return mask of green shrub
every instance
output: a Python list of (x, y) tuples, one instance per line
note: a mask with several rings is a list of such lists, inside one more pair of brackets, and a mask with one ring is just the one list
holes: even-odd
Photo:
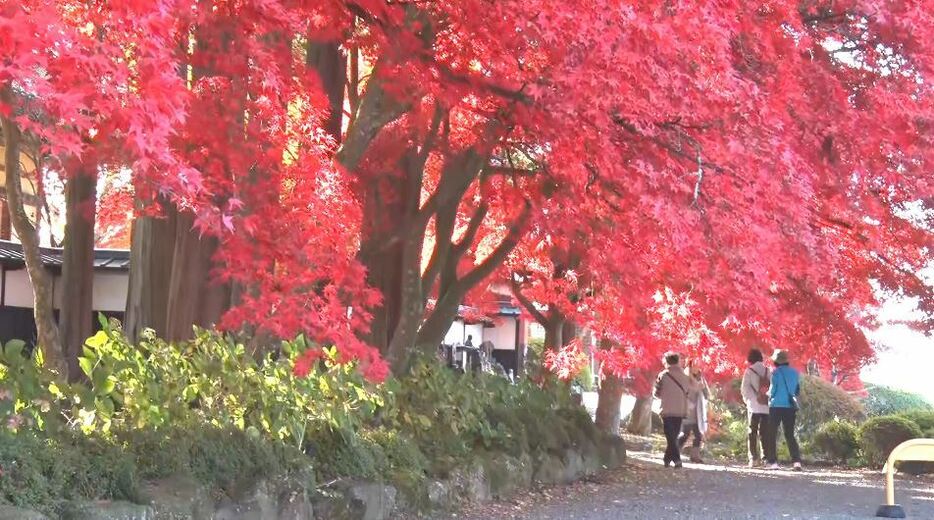
[(925, 437), (933, 437), (929, 432), (934, 432), (934, 410), (915, 410), (911, 411), (899, 413), (897, 415), (913, 422), (918, 425)]
[(156, 479), (176, 475), (187, 475), (199, 482), (225, 490), (234, 489), (240, 484), (262, 478), (282, 475), (303, 471), (311, 462), (300, 450), (281, 442), (272, 440), (234, 428), (219, 428), (206, 425), (177, 425), (156, 430), (148, 429), (128, 431), (114, 431), (113, 435), (133, 457), (141, 477), (147, 479)]
[(393, 382), (390, 389), (391, 401), (385, 418), (392, 428), (403, 432), (412, 438), (430, 459), (437, 460), (464, 456), (471, 450), (473, 442), (481, 430), (491, 428), (485, 416), (485, 403), (479, 392), (471, 391), (477, 382), (483, 379), (483, 375), (459, 374), (431, 360), (422, 360), (415, 364), (408, 377)]
[(921, 395), (880, 385), (866, 385), (867, 395), (863, 400), (867, 414), (872, 417), (897, 414), (914, 411), (934, 411), (934, 405)]
[[(912, 411), (899, 413), (898, 416), (909, 420), (918, 425), (921, 431), (921, 437), (928, 438), (934, 438), (934, 411), (916, 410)], [(899, 469), (908, 473), (915, 474), (934, 473), (934, 462), (925, 462), (909, 461), (900, 463)]]
[(893, 449), (901, 443), (910, 439), (920, 437), (922, 433), (917, 424), (904, 418), (895, 416), (883, 416), (870, 419), (860, 427), (859, 432), (860, 447), (871, 465), (878, 466), (883, 464)]
[(525, 380), (513, 385), (503, 378), (482, 374), (458, 374), (429, 359), (416, 363), (410, 375), (388, 385), (384, 416), (387, 426), (413, 439), (432, 464), (431, 472), (442, 474), (475, 450), (498, 451), (516, 454), (549, 451), (557, 452), (571, 445), (576, 437), (596, 435), (589, 415), (572, 412), (567, 384), (551, 382), (542, 387)]
[(855, 457), (859, 448), (859, 433), (857, 427), (852, 423), (841, 421), (832, 421), (822, 425), (814, 435), (811, 442), (814, 450), (830, 458), (833, 462), (845, 463)]
[(430, 503), (428, 499), (428, 473), (431, 466), (427, 458), (422, 454), (417, 445), (413, 440), (398, 432), (382, 428), (363, 432), (363, 436), (380, 447), (385, 455), (387, 465), (384, 471), (384, 477), (399, 490), (408, 505), (419, 511), (424, 511), (430, 508)]
[(138, 478), (132, 458), (118, 446), (104, 439), (79, 436), (74, 437), (50, 438), (24, 431), (16, 432), (0, 432), (0, 502), (51, 512), (60, 501), (70, 499), (121, 499), (132, 500), (138, 498)]
[(748, 428), (745, 418), (735, 417), (726, 417), (713, 436), (708, 439), (707, 448), (715, 457), (723, 457), (733, 459), (738, 459), (745, 458), (747, 454), (747, 442)]
[[(527, 380), (514, 384), (501, 377), (479, 374), (459, 374), (428, 359), (417, 362), (408, 376), (376, 385), (365, 382), (353, 364), (341, 364), (335, 348), (325, 348), (307, 378), (294, 376), (295, 359), (312, 346), (302, 338), (283, 343), (277, 355), (255, 360), (242, 343), (230, 336), (199, 329), (191, 341), (167, 343), (146, 330), (138, 344), (129, 344), (116, 323), (106, 323), (103, 330), (88, 340), (79, 362), (89, 382), (71, 385), (59, 382), (38, 361), (22, 356), (22, 342), (10, 342), (0, 352), (0, 433), (19, 440), (0, 447), (0, 503), (15, 495), (22, 505), (48, 504), (69, 498), (133, 499), (139, 479), (157, 479), (181, 474), (228, 493), (255, 479), (313, 470), (318, 479), (352, 478), (385, 479), (396, 484), (415, 501), (424, 499), (428, 475), (443, 475), (477, 453), (560, 453), (566, 448), (600, 437), (586, 411), (571, 405), (568, 384), (546, 379), (542, 387)], [(21, 470), (6, 472), (5, 460)], [(41, 437), (29, 437), (28, 430), (40, 431)]]
[(865, 418), (865, 412), (860, 402), (854, 397), (845, 391), (834, 385), (817, 377), (802, 374), (801, 381), (800, 407), (796, 420), (797, 429), (803, 438), (810, 438), (825, 423), (836, 420), (860, 424)]
[(388, 469), (393, 470), (407, 471), (415, 473), (425, 473), (429, 466), (428, 461), (415, 442), (406, 435), (396, 431), (381, 428), (373, 430), (364, 431), (361, 436), (380, 447), (385, 455)]

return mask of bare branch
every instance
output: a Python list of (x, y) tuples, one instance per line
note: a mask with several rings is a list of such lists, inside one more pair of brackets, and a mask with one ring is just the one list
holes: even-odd
[(693, 194), (692, 206), (697, 206), (698, 202), (701, 192), (701, 185), (703, 181), (704, 177), (704, 173), (702, 157), (699, 145), (697, 145), (697, 173), (696, 171), (697, 178), (694, 189)]

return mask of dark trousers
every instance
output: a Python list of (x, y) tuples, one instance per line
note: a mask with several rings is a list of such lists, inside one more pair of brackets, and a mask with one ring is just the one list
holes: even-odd
[(684, 424), (678, 440), (679, 449), (683, 449), (689, 437), (693, 436), (692, 446), (695, 448), (700, 448), (703, 438), (697, 423), (692, 424)]
[(774, 408), (770, 408), (769, 431), (767, 442), (769, 449), (766, 455), (768, 463), (777, 463), (777, 451), (778, 429), (780, 424), (784, 432), (784, 436), (793, 462), (801, 462), (799, 446), (795, 437), (795, 428), (796, 410), (793, 408)]
[(672, 462), (677, 463), (681, 462), (680, 452), (678, 444), (678, 437), (680, 433), (683, 417), (663, 417), (664, 432), (665, 434), (667, 445), (664, 457), (664, 462), (666, 466)]
[(761, 460), (760, 453), (760, 445), (763, 452), (768, 453), (768, 446), (769, 414), (759, 413), (748, 414), (747, 448), (749, 461), (757, 461)]

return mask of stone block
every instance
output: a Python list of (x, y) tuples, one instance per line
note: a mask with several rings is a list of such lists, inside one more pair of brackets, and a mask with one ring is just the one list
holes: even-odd
[(133, 504), (128, 502), (114, 501), (100, 501), (92, 502), (72, 502), (66, 503), (62, 510), (60, 520), (155, 520), (155, 515), (152, 507), (144, 505)]
[(546, 485), (551, 485), (558, 484), (563, 482), (566, 474), (566, 469), (564, 461), (560, 458), (550, 453), (544, 453), (537, 456), (534, 460), (533, 480), (538, 483)]
[(213, 519), (214, 511), (214, 502), (208, 489), (187, 477), (179, 476), (173, 476), (163, 479), (143, 484), (141, 491), (143, 502), (152, 507), (155, 520), (206, 520)]
[(5, 505), (0, 505), (0, 520), (48, 520), (48, 517), (38, 512), (26, 509)]

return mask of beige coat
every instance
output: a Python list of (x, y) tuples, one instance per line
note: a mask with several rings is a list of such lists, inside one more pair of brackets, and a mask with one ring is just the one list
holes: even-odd
[(698, 380), (692, 377), (688, 377), (691, 384), (687, 401), (687, 413), (684, 424), (692, 425), (696, 423), (702, 433), (706, 433), (707, 427), (707, 402), (710, 398), (709, 389), (705, 379)]
[(660, 416), (665, 417), (686, 417), (688, 409), (688, 394), (692, 389), (693, 385), (689, 378), (684, 372), (680, 365), (673, 365), (660, 373), (656, 381), (654, 394), (661, 402), (661, 409)]
[(771, 375), (771, 371), (760, 361), (746, 368), (743, 376), (741, 386), (741, 394), (746, 405), (749, 414), (769, 414), (769, 404), (761, 404), (756, 400), (756, 395), (763, 377), (767, 378)]

